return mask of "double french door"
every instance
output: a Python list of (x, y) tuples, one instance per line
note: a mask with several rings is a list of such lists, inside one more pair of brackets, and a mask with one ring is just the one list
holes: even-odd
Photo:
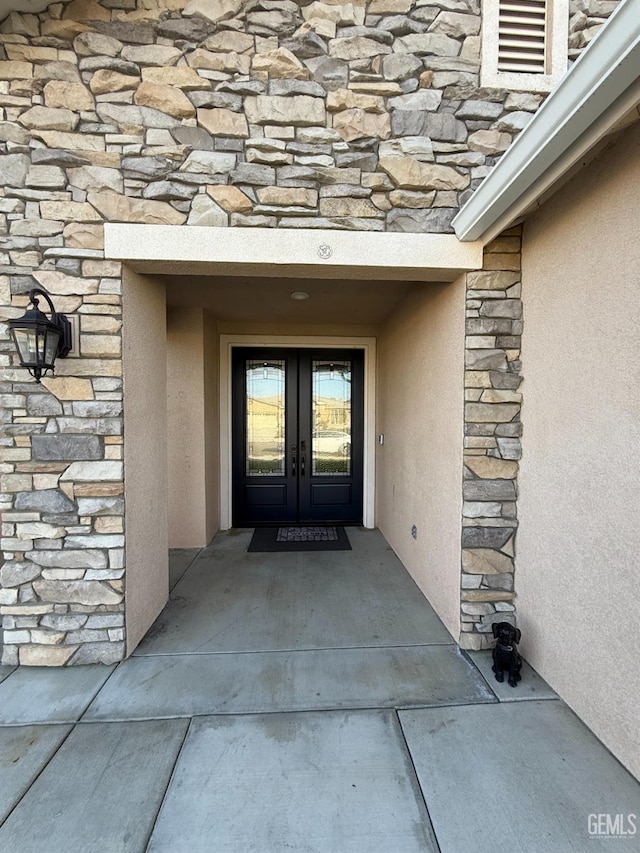
[(363, 498), (364, 370), (363, 350), (241, 348), (233, 350), (233, 419), (232, 442), (233, 479), (233, 525), (238, 526), (285, 523), (361, 523)]

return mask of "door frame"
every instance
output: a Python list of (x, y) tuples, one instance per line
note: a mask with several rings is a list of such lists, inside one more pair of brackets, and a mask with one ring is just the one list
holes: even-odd
[(236, 347), (266, 348), (359, 349), (364, 351), (364, 433), (363, 464), (363, 527), (375, 528), (375, 458), (376, 438), (375, 434), (376, 418), (376, 343), (375, 337), (331, 336), (220, 334), (220, 530), (231, 529), (232, 511), (232, 349)]

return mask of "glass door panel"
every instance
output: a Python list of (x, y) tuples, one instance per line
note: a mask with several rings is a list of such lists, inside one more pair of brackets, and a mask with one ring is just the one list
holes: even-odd
[(286, 367), (284, 359), (264, 361), (265, 360), (246, 360), (245, 377), (246, 403), (246, 476), (251, 477), (282, 477), (285, 473), (285, 410), (286, 388)]
[(351, 474), (351, 438), (352, 428), (351, 407), (351, 388), (352, 368), (351, 361), (335, 361), (312, 359), (312, 474), (326, 476), (343, 476)]

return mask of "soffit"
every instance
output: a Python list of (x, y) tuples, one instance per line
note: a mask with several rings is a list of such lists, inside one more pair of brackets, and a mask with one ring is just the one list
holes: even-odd
[[(287, 324), (377, 325), (383, 322), (413, 287), (427, 287), (431, 285), (401, 281), (383, 281), (300, 279), (292, 278), (183, 276), (175, 277), (163, 276), (156, 279), (166, 284), (167, 304), (171, 306), (201, 307), (210, 312), (219, 322), (235, 322)], [(310, 297), (302, 301), (292, 300), (290, 294), (295, 291), (306, 291)]]
[(616, 144), (629, 129), (640, 122), (640, 107), (635, 107), (618, 122), (587, 152), (562, 175), (545, 191), (531, 201), (518, 219), (518, 221), (523, 220), (530, 214), (541, 207), (565, 185), (575, 178), (578, 174), (586, 170), (589, 165), (603, 156), (608, 156), (609, 149), (613, 149)]

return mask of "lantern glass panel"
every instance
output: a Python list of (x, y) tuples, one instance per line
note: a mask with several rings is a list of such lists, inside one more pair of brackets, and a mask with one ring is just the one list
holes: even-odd
[(22, 360), (25, 365), (36, 365), (44, 348), (44, 333), (36, 328), (13, 328), (16, 344)]
[(57, 353), (57, 350), (60, 339), (60, 333), (50, 328), (46, 333), (46, 342), (44, 348), (44, 365), (52, 367)]

